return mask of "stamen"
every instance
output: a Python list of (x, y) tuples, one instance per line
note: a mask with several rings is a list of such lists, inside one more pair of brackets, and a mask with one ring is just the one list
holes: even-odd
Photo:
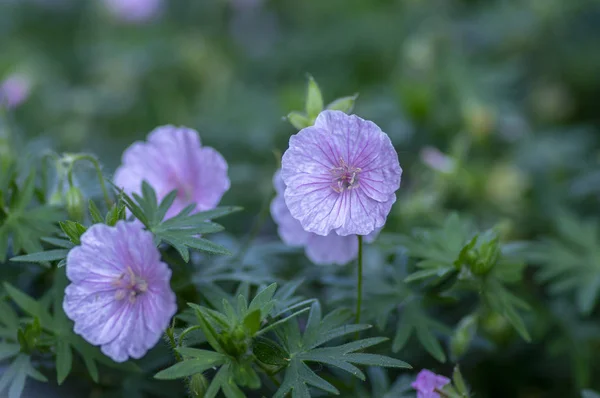
[(359, 186), (359, 175), (362, 170), (359, 168), (348, 165), (343, 158), (340, 158), (339, 164), (340, 165), (329, 170), (332, 174), (332, 183), (331, 187), (336, 193), (341, 193), (345, 190), (354, 189)]
[(116, 287), (115, 298), (117, 300), (123, 300), (127, 295), (130, 302), (133, 303), (139, 295), (145, 293), (148, 289), (148, 285), (146, 281), (135, 274), (132, 268), (128, 266), (125, 272), (121, 273), (117, 278), (112, 281), (112, 285)]

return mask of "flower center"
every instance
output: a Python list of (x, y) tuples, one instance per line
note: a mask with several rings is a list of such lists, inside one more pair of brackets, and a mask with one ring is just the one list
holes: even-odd
[(112, 283), (117, 289), (115, 295), (115, 299), (122, 300), (127, 296), (131, 303), (135, 302), (137, 297), (148, 290), (148, 286), (145, 280), (134, 274), (134, 273), (131, 267), (127, 267), (127, 271), (122, 273), (118, 278), (114, 279)]
[(332, 175), (332, 183), (331, 187), (335, 192), (342, 193), (343, 191), (353, 189), (359, 186), (359, 175), (362, 170), (359, 168), (351, 166), (346, 163), (343, 158), (340, 158), (339, 166), (331, 169), (330, 171)]
[(191, 185), (182, 183), (178, 186), (177, 191), (177, 197), (182, 200), (186, 202), (190, 202), (193, 198), (193, 188)]

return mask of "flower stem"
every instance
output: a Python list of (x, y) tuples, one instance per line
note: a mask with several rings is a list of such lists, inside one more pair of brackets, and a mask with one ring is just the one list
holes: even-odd
[[(363, 274), (363, 238), (361, 235), (357, 235), (358, 239), (358, 253), (357, 290), (356, 314), (355, 323), (358, 324), (360, 323), (361, 310), (362, 302), (362, 296)], [(358, 339), (358, 332), (357, 337)]]

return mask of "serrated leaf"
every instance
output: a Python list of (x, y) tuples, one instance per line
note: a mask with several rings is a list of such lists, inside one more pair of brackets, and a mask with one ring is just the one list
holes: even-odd
[(335, 311), (322, 319), (320, 306), (318, 302), (314, 302), (311, 307), (308, 321), (303, 335), (298, 331), (298, 327), (289, 323), (276, 332), (283, 347), (287, 352), (287, 358), (291, 358), (290, 363), (286, 369), (283, 383), (275, 395), (277, 397), (282, 397), (291, 391), (293, 396), (310, 396), (307, 385), (311, 385), (331, 393), (338, 393), (337, 389), (314, 373), (304, 362), (314, 362), (341, 369), (362, 380), (366, 379), (364, 373), (352, 363), (397, 367), (409, 367), (404, 362), (381, 355), (360, 353), (356, 352), (386, 341), (386, 337), (376, 337), (364, 339), (333, 347), (319, 347), (319, 343), (330, 341), (330, 337), (337, 338), (369, 327), (369, 325), (349, 325), (345, 327), (340, 325), (347, 317), (346, 311)]

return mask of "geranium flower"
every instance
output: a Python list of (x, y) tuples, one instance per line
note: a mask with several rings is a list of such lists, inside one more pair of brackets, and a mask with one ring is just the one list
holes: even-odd
[(175, 295), (170, 287), (171, 269), (160, 260), (160, 254), (153, 242), (153, 235), (136, 223), (120, 221), (113, 228), (103, 224), (94, 224), (81, 236), (81, 245), (72, 249), (67, 256), (66, 272), (71, 284), (66, 287), (63, 308), (68, 317), (74, 321), (74, 332), (92, 344), (101, 346), (102, 352), (117, 362), (123, 362), (130, 358), (140, 358), (158, 342), (177, 309)]
[[(334, 264), (342, 265), (351, 261), (357, 257), (358, 251), (358, 241), (355, 235), (343, 236), (338, 235), (334, 232), (330, 232), (326, 237), (305, 231), (299, 221), (292, 216), (285, 202), (284, 197), (285, 185), (278, 170), (273, 177), (273, 183), (277, 194), (271, 203), (271, 214), (278, 227), (278, 233), (282, 240), (289, 246), (304, 247), (307, 257), (314, 263), (319, 265)], [(365, 241), (369, 242), (373, 241), (378, 234), (380, 229), (377, 230), (365, 237)]]
[(142, 182), (146, 180), (155, 190), (159, 201), (173, 190), (177, 190), (178, 194), (174, 202), (167, 212), (165, 219), (171, 218), (190, 204), (197, 205), (192, 213), (216, 208), (224, 193), (230, 188), (230, 181), (227, 175), (228, 166), (224, 158), (213, 148), (201, 146), (200, 137), (195, 130), (183, 127), (163, 126), (155, 129), (148, 136), (147, 142), (137, 142), (133, 144), (124, 152), (121, 165), (117, 170), (114, 178), (115, 184), (129, 194), (134, 193), (141, 193)]
[(417, 398), (440, 398), (440, 394), (434, 391), (436, 390), (440, 390), (446, 385), (451, 382), (449, 378), (436, 374), (426, 369), (424, 369), (419, 372), (415, 381), (411, 385), (417, 392)]
[(17, 107), (27, 100), (29, 96), (31, 88), (31, 82), (25, 75), (17, 74), (12, 74), (0, 83), (0, 106), (5, 106), (11, 109)]
[(366, 235), (383, 226), (396, 198), (395, 191), (399, 188), (402, 170), (399, 163), (397, 154), (388, 136), (375, 124), (344, 112), (327, 110), (321, 113), (317, 118), (314, 125), (301, 130), (290, 138), (289, 149), (283, 154), (281, 175), (286, 186), (285, 193), (285, 201), (293, 217), (299, 220), (304, 230), (326, 237), (332, 231), (342, 236), (353, 235)]

